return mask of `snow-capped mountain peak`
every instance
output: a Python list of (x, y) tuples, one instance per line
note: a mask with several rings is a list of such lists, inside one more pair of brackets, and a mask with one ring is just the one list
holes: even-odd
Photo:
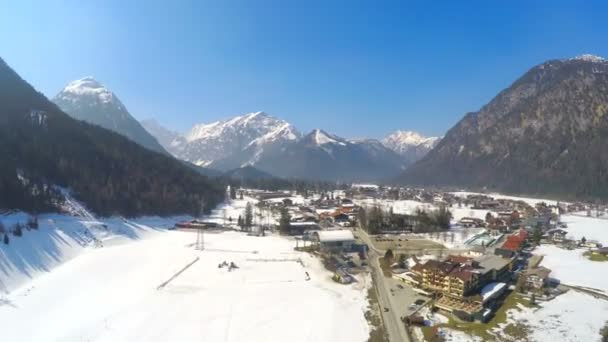
[(89, 76), (70, 82), (56, 97), (69, 101), (75, 101), (83, 96), (96, 98), (103, 103), (109, 103), (118, 102), (114, 94), (91, 76)]
[(133, 118), (127, 109), (115, 94), (91, 76), (89, 76), (69, 82), (66, 87), (53, 98), (53, 102), (69, 115), (74, 118), (94, 124), (116, 132), (145, 147), (152, 150), (163, 153), (167, 153), (154, 137), (144, 129), (138, 121)]
[(571, 59), (574, 60), (579, 60), (591, 62), (604, 62), (608, 61), (604, 58), (596, 55), (588, 54), (582, 54)]
[(179, 158), (190, 161), (196, 164), (212, 166), (221, 169), (230, 169), (254, 163), (265, 150), (275, 145), (298, 140), (302, 135), (289, 123), (261, 111), (259, 111), (209, 123), (197, 124), (179, 140), (173, 139), (173, 143), (164, 145), (168, 150)]
[(438, 144), (441, 138), (439, 137), (426, 137), (414, 131), (403, 131), (399, 130), (389, 135), (382, 140), (383, 144), (397, 153), (405, 157), (411, 162), (418, 160), (422, 157)]
[(335, 144), (345, 146), (348, 142), (344, 139), (339, 137), (328, 133), (320, 129), (315, 129), (305, 137), (306, 142), (312, 144), (319, 146), (329, 144)]
[(217, 121), (207, 124), (196, 124), (185, 137), (190, 142), (202, 139), (207, 139), (224, 135), (229, 132), (236, 133), (241, 133), (246, 136), (251, 138), (248, 143), (262, 136), (272, 132), (281, 133), (276, 131), (283, 127), (283, 131), (289, 130), (291, 134), (287, 134), (283, 137), (293, 141), (299, 137), (299, 133), (288, 122), (273, 117), (262, 111), (245, 114), (241, 116), (237, 116), (227, 120)]
[(396, 147), (400, 145), (415, 146), (425, 145), (431, 147), (441, 138), (437, 137), (426, 137), (416, 132), (412, 131), (403, 131), (399, 130), (389, 135), (383, 139), (383, 143), (389, 147), (394, 146)]

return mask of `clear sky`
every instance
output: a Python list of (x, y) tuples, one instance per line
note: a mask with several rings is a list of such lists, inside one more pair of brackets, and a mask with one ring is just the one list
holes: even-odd
[(345, 137), (381, 137), (397, 129), (415, 130), (428, 135), (442, 135), (468, 111), (475, 111), (531, 67), (548, 59), (565, 58), (587, 53), (608, 57), (608, 1), (393, 1), (296, 1), (281, 0), (273, 1), (139, 1), (37, 1), (3, 1), (0, 12), (0, 55), (24, 78), (49, 97), (54, 96), (70, 80), (92, 75), (116, 93), (137, 119), (152, 117), (171, 128), (185, 132), (194, 123), (207, 122), (249, 112), (262, 110), (291, 122), (304, 132), (317, 127)]

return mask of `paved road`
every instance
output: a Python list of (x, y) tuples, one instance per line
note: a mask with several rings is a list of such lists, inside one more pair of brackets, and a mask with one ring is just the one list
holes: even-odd
[[(390, 289), (391, 284), (387, 283), (390, 278), (384, 278), (378, 257), (383, 256), (384, 251), (376, 249), (369, 237), (365, 232), (360, 229), (356, 232), (361, 240), (367, 244), (370, 248), (368, 257), (373, 268), (373, 276), (379, 296), (378, 300), (380, 304), (385, 325), (387, 331), (391, 342), (410, 342), (409, 336), (401, 319), (401, 309), (392, 296)], [(384, 312), (384, 308), (388, 308), (389, 312)]]

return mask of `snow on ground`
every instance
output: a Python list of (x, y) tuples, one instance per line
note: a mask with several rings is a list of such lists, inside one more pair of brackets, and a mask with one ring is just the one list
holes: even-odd
[(602, 290), (608, 294), (608, 264), (601, 262), (591, 261), (582, 254), (586, 251), (581, 249), (573, 250), (568, 250), (557, 247), (553, 245), (541, 245), (533, 253), (544, 256), (541, 265), (546, 267), (552, 270), (550, 277), (555, 278), (567, 285), (573, 285)]
[[(483, 228), (464, 228), (456, 223), (463, 217), (472, 217), (484, 219), (488, 211), (484, 210), (473, 209), (464, 206), (460, 208), (454, 206), (449, 209), (453, 214), (452, 226), (447, 233), (409, 234), (409, 236), (413, 236), (434, 241), (444, 245), (448, 248), (456, 249), (467, 248), (465, 242), (477, 235), (485, 231)], [(438, 209), (434, 204), (421, 202), (412, 200), (387, 200), (365, 199), (363, 200), (356, 200), (355, 203), (362, 206), (380, 206), (383, 210), (388, 211), (392, 208), (393, 212), (397, 214), (404, 214), (413, 215), (419, 209), (430, 211)]]
[[(111, 218), (99, 220), (90, 215), (79, 217), (55, 214), (39, 215), (39, 229), (32, 230), (23, 229), (23, 236), (19, 237), (9, 234), (10, 241), (8, 245), (0, 244), (0, 293), (6, 293), (11, 291), (41, 274), (51, 271), (56, 267), (82, 253), (84, 249), (123, 243), (129, 241), (140, 239), (155, 231), (173, 226), (175, 222), (185, 219), (185, 217), (166, 218), (152, 217), (141, 218), (136, 220), (127, 220), (120, 218)], [(25, 224), (29, 217), (26, 213), (19, 212), (9, 215), (0, 216), (0, 220), (10, 230), (15, 223)]]
[[(365, 341), (370, 332), (364, 314), (367, 308), (366, 288), (371, 280), (364, 278), (352, 285), (344, 286), (333, 282), (319, 260), (308, 254), (293, 251), (294, 241), (278, 236), (254, 237), (235, 232), (204, 234), (205, 251), (197, 251), (192, 247), (197, 235), (193, 232), (167, 231), (158, 229), (144, 238), (127, 243), (98, 248), (87, 248), (77, 257), (36, 278), (25, 286), (6, 295), (0, 302), (0, 320), (3, 324), (2, 339), (9, 341), (146, 341), (187, 340), (224, 341)], [(159, 291), (156, 287), (197, 257), (201, 259)], [(239, 268), (231, 272), (217, 266), (224, 261), (235, 262)], [(305, 272), (311, 274), (308, 282)]]
[(273, 203), (281, 203), (286, 199), (290, 199), (293, 203), (295, 205), (304, 205), (309, 201), (300, 195), (294, 195), (286, 194), (286, 196), (284, 197), (267, 199), (266, 202)]
[[(600, 299), (578, 292), (571, 290), (550, 301), (541, 303), (541, 309), (532, 309), (521, 306), (517, 309), (512, 309), (507, 312), (507, 323), (522, 323), (528, 326), (531, 332), (529, 337), (530, 341), (558, 341), (562, 342), (601, 341), (600, 330), (608, 321), (608, 301)], [(500, 328), (496, 331), (500, 336)]]
[[(389, 200), (367, 199), (355, 200), (355, 203), (362, 206), (380, 206), (383, 210), (388, 211), (392, 208), (393, 212), (397, 214), (404, 214), (411, 215), (415, 214), (416, 210), (420, 209), (428, 212), (439, 209), (439, 207), (432, 203), (428, 203), (412, 200)], [(456, 205), (448, 208), (452, 213), (454, 223), (465, 217), (473, 217), (481, 219), (485, 219), (488, 210), (473, 209), (466, 206), (459, 207)]]
[[(548, 205), (556, 205), (558, 201), (546, 199), (525, 197), (519, 196), (515, 196), (505, 195), (497, 193), (482, 193), (462, 191), (458, 191), (456, 192), (452, 192), (453, 195), (460, 197), (465, 198), (470, 195), (483, 195), (492, 197), (495, 199), (505, 199), (517, 201), (523, 201), (532, 206), (534, 206), (538, 203), (544, 202)], [(564, 204), (568, 204), (567, 202), (559, 201), (560, 203)]]
[(247, 203), (251, 203), (253, 216), (253, 225), (269, 225), (278, 224), (278, 217), (269, 210), (265, 209), (261, 209), (255, 206), (258, 202), (257, 199), (250, 197), (245, 197), (242, 199), (237, 199), (221, 204), (208, 215), (204, 219), (205, 221), (218, 223), (238, 230), (237, 223), (240, 215), (244, 220)]
[(456, 330), (445, 328), (440, 328), (439, 331), (440, 336), (442, 336), (446, 342), (480, 342), (482, 341), (481, 337), (469, 335), (463, 332)]
[(568, 236), (578, 240), (584, 236), (587, 240), (596, 240), (604, 245), (608, 245), (608, 219), (604, 218), (597, 218), (574, 215), (562, 215), (560, 219), (563, 222), (567, 224)]

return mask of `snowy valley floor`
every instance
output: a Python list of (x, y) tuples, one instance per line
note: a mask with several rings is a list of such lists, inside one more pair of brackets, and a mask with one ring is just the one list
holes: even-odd
[[(235, 232), (205, 234), (205, 251), (197, 251), (193, 247), (197, 234), (141, 227), (146, 232), (140, 238), (99, 248), (84, 247), (75, 257), (49, 271), (38, 270), (33, 278), (9, 293), (0, 295), (0, 321), (2, 325), (1, 340), (6, 341), (278, 341), (365, 341), (370, 334), (364, 314), (368, 306), (366, 295), (370, 279), (364, 278), (353, 285), (344, 286), (333, 282), (319, 260), (308, 254), (293, 251), (294, 241), (278, 236), (254, 237)], [(162, 289), (156, 288), (197, 257), (198, 261)], [(217, 266), (224, 261), (234, 262), (239, 268), (231, 272)]]

